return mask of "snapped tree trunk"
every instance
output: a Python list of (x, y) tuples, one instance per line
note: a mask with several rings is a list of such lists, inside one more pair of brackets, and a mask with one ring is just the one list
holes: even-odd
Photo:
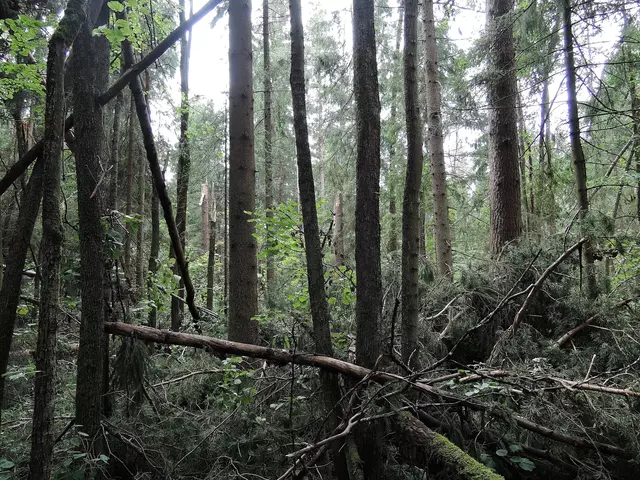
[(52, 428), (54, 411), (55, 361), (55, 351), (60, 282), (61, 249), (63, 241), (63, 229), (60, 209), (61, 197), (61, 158), (65, 120), (64, 115), (64, 76), (65, 52), (70, 47), (86, 19), (86, 2), (82, 0), (70, 0), (66, 7), (65, 14), (49, 42), (47, 62), (45, 120), (42, 160), (44, 165), (43, 182), (42, 278), (37, 343), (35, 356), (36, 374), (35, 379), (31, 455), (29, 467), (29, 480), (49, 479), (51, 472), (51, 462), (53, 447), (53, 435)]
[[(265, 182), (265, 203), (266, 217), (269, 219), (273, 217), (273, 146), (272, 148), (274, 129), (272, 115), (272, 87), (270, 57), (269, 8), (269, 0), (263, 0), (263, 53), (264, 75), (264, 156)], [(266, 286), (267, 305), (272, 308), (274, 304), (275, 272), (275, 266), (272, 254), (268, 254), (266, 260), (267, 273)], [(266, 239), (267, 237), (267, 247), (271, 246), (269, 222), (267, 222)]]
[[(568, 113), (569, 117), (569, 131), (574, 171), (578, 196), (578, 203), (579, 209), (578, 218), (583, 222), (589, 213), (589, 203), (587, 187), (587, 175), (585, 158), (580, 135), (581, 135), (577, 102), (576, 75), (573, 48), (573, 40), (571, 20), (571, 7), (570, 0), (562, 0), (564, 30), (563, 35), (564, 43)], [(582, 256), (585, 266), (585, 271), (587, 283), (587, 293), (590, 298), (594, 298), (598, 295), (594, 265), (593, 248), (590, 241), (586, 241), (582, 248)]]
[(254, 344), (259, 342), (259, 325), (253, 318), (258, 312), (257, 277), (257, 244), (253, 236), (255, 228), (247, 212), (255, 211), (255, 169), (254, 146), (253, 104), (251, 1), (230, 1), (229, 8), (229, 65), (230, 71), (229, 114), (230, 162), (229, 179), (229, 314), (228, 325), (229, 339)]
[(497, 255), (505, 245), (518, 239), (521, 233), (521, 199), (518, 159), (518, 144), (516, 99), (517, 91), (515, 65), (515, 50), (512, 23), (513, 0), (487, 0), (487, 29), (489, 40), (488, 65), (489, 139), (490, 189), (491, 221), (491, 251)]
[[(308, 288), (316, 352), (329, 356), (333, 355), (330, 327), (331, 319), (325, 290), (323, 257), (317, 215), (315, 189), (307, 121), (304, 67), (304, 40), (302, 14), (300, 0), (290, 0), (291, 42), (291, 72), (290, 79), (291, 85), (296, 145), (299, 187), (303, 221)], [(341, 395), (337, 378), (324, 372), (321, 376), (323, 388), (323, 401), (325, 410), (330, 416), (329, 432), (333, 430), (339, 422), (334, 406), (339, 405)], [(341, 442), (334, 442), (332, 449), (339, 479), (348, 480), (349, 476), (343, 456), (340, 452)]]
[[(74, 51), (71, 61), (71, 70), (73, 82), (73, 104), (75, 123), (75, 138), (73, 150), (75, 158), (78, 196), (79, 237), (81, 268), (81, 297), (82, 305), (77, 368), (75, 423), (81, 431), (87, 434), (89, 449), (95, 454), (102, 453), (102, 438), (99, 434), (102, 409), (103, 380), (105, 303), (104, 288), (106, 280), (105, 258), (103, 250), (104, 231), (102, 221), (102, 216), (104, 209), (105, 187), (98, 184), (99, 176), (95, 173), (101, 171), (104, 131), (102, 108), (95, 99), (106, 88), (109, 68), (109, 41), (103, 36), (92, 36), (93, 24), (85, 21), (74, 45)], [(107, 23), (109, 11), (105, 6), (98, 24)]]
[(402, 227), (402, 267), (401, 304), (402, 322), (401, 349), (403, 361), (415, 367), (419, 366), (418, 318), (419, 314), (419, 264), (421, 223), (421, 187), (423, 159), (422, 154), (422, 129), (419, 105), (417, 72), (418, 40), (418, 0), (405, 0), (404, 19), (404, 91), (407, 144), (407, 163), (403, 204)]
[(453, 275), (452, 243), (448, 208), (448, 201), (446, 185), (446, 171), (444, 157), (444, 140), (442, 122), (441, 84), (439, 80), (439, 70), (433, 0), (423, 0), (423, 21), (425, 53), (426, 101), (426, 121), (428, 128), (427, 142), (430, 159), (435, 222), (434, 227), (436, 254), (436, 260), (439, 273), (447, 278), (451, 279)]

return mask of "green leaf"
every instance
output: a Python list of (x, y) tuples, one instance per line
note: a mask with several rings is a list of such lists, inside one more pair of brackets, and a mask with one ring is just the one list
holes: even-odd
[(509, 446), (509, 450), (513, 453), (521, 452), (523, 450), (521, 445), (517, 444), (513, 444)]
[(496, 451), (496, 455), (500, 457), (506, 457), (508, 455), (508, 451), (504, 449), (500, 449)]
[(512, 462), (517, 464), (522, 470), (529, 472), (533, 471), (535, 468), (535, 463), (528, 459), (529, 458), (517, 457), (512, 457), (511, 460)]
[(12, 461), (4, 459), (0, 459), (0, 469), (5, 470), (11, 469), (16, 465)]
[(102, 453), (99, 457), (99, 460), (105, 463), (108, 463), (109, 459), (110, 458), (103, 454)]
[(120, 12), (124, 11), (124, 5), (121, 3), (117, 1), (109, 1), (107, 4), (109, 9), (115, 12)]

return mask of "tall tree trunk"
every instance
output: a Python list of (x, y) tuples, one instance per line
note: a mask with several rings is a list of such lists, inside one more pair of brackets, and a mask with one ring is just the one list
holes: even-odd
[(407, 163), (403, 204), (402, 227), (402, 290), (401, 294), (402, 328), (402, 358), (405, 363), (410, 363), (416, 369), (419, 365), (418, 319), (419, 313), (419, 264), (421, 223), (421, 188), (423, 159), (422, 154), (422, 129), (418, 93), (417, 65), (418, 51), (417, 19), (418, 15), (418, 0), (405, 0), (404, 21), (404, 91), (407, 144)]
[(208, 252), (209, 250), (210, 233), (209, 228), (209, 210), (210, 204), (208, 183), (202, 183), (201, 186), (201, 195), (200, 199), (201, 215), (201, 247), (203, 251)]
[(146, 174), (146, 160), (141, 151), (138, 160), (138, 178), (137, 207), (139, 218), (136, 241), (136, 296), (138, 300), (142, 299), (145, 286), (144, 277), (144, 230), (145, 206)]
[(35, 358), (36, 370), (34, 393), (34, 409), (33, 413), (31, 454), (28, 479), (39, 480), (50, 478), (53, 443), (52, 427), (54, 410), (55, 360), (55, 349), (59, 300), (61, 251), (63, 240), (63, 232), (60, 208), (61, 194), (61, 157), (65, 119), (64, 98), (64, 76), (65, 52), (70, 47), (79, 31), (86, 16), (86, 2), (82, 0), (70, 0), (66, 7), (65, 14), (50, 40), (47, 58), (45, 124), (42, 159), (44, 165), (43, 182), (42, 286), (39, 312), (38, 335)]
[(335, 199), (334, 208), (333, 245), (334, 258), (333, 262), (335, 266), (345, 265), (344, 235), (343, 199), (343, 195), (342, 192), (338, 192)]
[(110, 210), (118, 210), (118, 185), (120, 142), (120, 137), (122, 110), (124, 105), (124, 95), (122, 91), (117, 94), (114, 107), (112, 133), (110, 149), (110, 176), (108, 206)]
[[(104, 289), (106, 277), (103, 243), (104, 231), (102, 221), (104, 206), (104, 192), (98, 183), (99, 177), (94, 173), (101, 171), (104, 131), (102, 107), (97, 102), (97, 97), (107, 86), (109, 63), (109, 42), (105, 37), (92, 35), (93, 25), (88, 20), (83, 26), (74, 45), (71, 67), (73, 82), (73, 103), (75, 123), (74, 128), (75, 132), (74, 153), (76, 163), (78, 198), (79, 236), (81, 267), (82, 305), (77, 368), (75, 423), (88, 437), (90, 448), (94, 453), (102, 453), (102, 438), (99, 434), (102, 409), (104, 346), (104, 326), (105, 302)], [(97, 24), (105, 24), (108, 19), (109, 10), (105, 6)]]
[[(381, 350), (380, 327), (382, 304), (379, 195), (380, 191), (380, 106), (376, 50), (376, 43), (373, 0), (353, 0), (353, 55), (357, 145), (356, 164), (356, 231), (355, 252), (357, 285), (356, 296), (356, 363), (371, 369), (375, 365)], [(357, 437), (358, 451), (364, 462), (364, 473), (366, 478), (376, 480), (382, 473), (381, 433), (375, 425), (363, 426)]]
[(223, 208), (224, 214), (223, 243), (223, 284), (223, 296), (224, 312), (226, 316), (228, 312), (229, 260), (229, 256), (228, 215), (229, 211), (228, 192), (228, 140), (229, 136), (228, 127), (228, 118), (227, 109), (225, 105), (225, 124), (224, 147), (224, 191)]
[(207, 308), (212, 311), (213, 307), (213, 302), (214, 298), (213, 291), (214, 281), (215, 259), (216, 249), (217, 207), (213, 183), (210, 191), (211, 203), (211, 207), (209, 221), (210, 224), (209, 229), (210, 234), (208, 255), (207, 278)]
[(4, 271), (4, 281), (0, 290), (0, 415), (3, 404), (4, 395), (5, 375), (7, 371), (10, 350), (16, 319), (16, 310), (19, 304), (24, 268), (31, 238), (42, 198), (43, 159), (39, 159), (35, 165), (26, 189), (13, 235), (8, 247), (8, 254)]
[[(133, 96), (131, 96), (129, 116), (128, 146), (127, 157), (127, 174), (125, 187), (126, 189), (125, 214), (128, 218), (132, 213), (133, 185), (134, 181), (134, 156), (136, 149), (136, 139), (135, 134), (136, 114)], [(130, 275), (131, 271), (131, 241), (130, 226), (125, 233), (124, 252), (124, 266), (126, 275)]]
[[(333, 351), (330, 328), (331, 318), (325, 290), (323, 258), (317, 215), (314, 179), (307, 121), (304, 67), (304, 40), (302, 14), (300, 0), (290, 0), (291, 42), (291, 73), (290, 77), (295, 131), (300, 199), (302, 211), (308, 286), (316, 352), (323, 355), (333, 356)], [(323, 372), (321, 376), (323, 388), (323, 401), (325, 410), (330, 416), (329, 432), (338, 425), (339, 420), (334, 407), (339, 404), (341, 396), (337, 377)], [(340, 452), (341, 442), (333, 442), (332, 449), (338, 478), (348, 480), (349, 476), (343, 456)]]
[[(177, 176), (177, 194), (176, 223), (180, 237), (183, 251), (186, 251), (186, 226), (188, 191), (190, 172), (190, 154), (188, 133), (189, 123), (189, 66), (191, 43), (191, 28), (181, 36), (180, 47), (181, 106), (179, 150), (179, 158)], [(171, 297), (171, 329), (179, 332), (182, 322), (183, 304), (179, 298)], [(186, 7), (185, 0), (180, 0), (180, 23), (184, 24), (186, 20)], [(179, 297), (184, 299), (184, 282), (182, 278), (179, 283)]]
[(229, 269), (229, 339), (246, 343), (257, 344), (259, 340), (259, 327), (257, 322), (251, 318), (258, 313), (257, 279), (257, 245), (253, 236), (255, 229), (246, 211), (254, 212), (255, 206), (255, 171), (253, 109), (252, 50), (251, 0), (229, 2), (229, 41), (230, 90), (229, 129), (230, 147), (229, 196), (231, 200), (229, 207), (229, 242), (230, 246)]
[[(524, 116), (520, 92), (518, 89), (517, 100), (518, 138), (518, 150), (521, 196), (523, 211), (523, 227), (528, 233), (536, 229), (533, 226), (535, 212), (530, 208), (528, 188), (531, 189), (531, 199), (534, 199), (533, 184), (527, 185), (527, 174), (526, 153), (531, 150), (525, 145), (526, 133), (526, 127), (524, 121)], [(531, 175), (534, 175), (531, 170)]]
[(489, 113), (489, 148), (491, 223), (491, 251), (497, 255), (506, 244), (518, 239), (521, 233), (521, 197), (518, 167), (518, 144), (516, 99), (517, 91), (515, 65), (515, 50), (511, 14), (515, 0), (487, 0), (487, 30), (490, 41), (488, 57), (490, 79), (488, 87)]
[(541, 216), (543, 216), (548, 228), (548, 232), (551, 234), (555, 233), (556, 225), (555, 190), (553, 175), (551, 145), (550, 125), (551, 121), (550, 117), (551, 113), (549, 93), (549, 80), (548, 75), (543, 82), (542, 89), (540, 116), (541, 120), (540, 125), (538, 144), (539, 154), (539, 168), (541, 172), (541, 178), (536, 182), (539, 201), (542, 205), (539, 209)]
[[(569, 121), (569, 131), (574, 171), (578, 195), (579, 212), (578, 217), (581, 221), (585, 219), (589, 211), (589, 203), (587, 187), (587, 177), (586, 164), (580, 136), (581, 135), (577, 102), (576, 75), (573, 48), (573, 40), (571, 20), (571, 7), (570, 0), (563, 0), (563, 9), (565, 66), (566, 70), (567, 98)], [(590, 298), (595, 298), (598, 294), (597, 289), (594, 264), (593, 249), (590, 241), (583, 245), (582, 252), (587, 282), (587, 293)]]
[[(160, 208), (158, 196), (154, 186), (152, 193), (151, 214), (151, 236), (149, 262), (148, 268), (150, 279), (155, 279), (157, 274), (159, 265), (160, 235)], [(148, 321), (149, 326), (156, 328), (157, 324), (157, 305), (152, 305), (150, 312), (149, 310)], [(153, 286), (149, 285), (148, 284), (148, 293)]]
[[(269, 0), (263, 0), (263, 52), (264, 74), (264, 157), (265, 179), (265, 203), (266, 215), (268, 219), (273, 217), (273, 175), (272, 168), (273, 161), (272, 146), (274, 130), (272, 116), (272, 87), (270, 57), (269, 10)], [(274, 305), (273, 293), (275, 286), (275, 266), (272, 254), (268, 254), (266, 259), (267, 269), (267, 283), (266, 288), (267, 304), (270, 308)], [(268, 222), (266, 234), (267, 242), (267, 246), (271, 245), (271, 234)]]
[(446, 171), (444, 157), (444, 140), (442, 124), (442, 114), (441, 85), (439, 79), (439, 70), (433, 0), (423, 0), (423, 23), (425, 43), (426, 99), (426, 117), (428, 128), (427, 142), (431, 163), (432, 188), (435, 222), (434, 228), (437, 266), (440, 273), (451, 280), (453, 274), (452, 244), (448, 208), (448, 202), (446, 184)]

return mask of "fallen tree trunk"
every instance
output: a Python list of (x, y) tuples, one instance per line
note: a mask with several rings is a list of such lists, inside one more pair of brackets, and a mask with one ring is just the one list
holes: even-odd
[(423, 423), (407, 412), (402, 412), (394, 417), (393, 428), (398, 443), (401, 447), (398, 451), (402, 462), (425, 469), (429, 472), (429, 478), (453, 478), (463, 480), (504, 480), (504, 478), (473, 458), (451, 442), (444, 436), (430, 429)]
[(369, 369), (347, 362), (330, 357), (311, 353), (294, 353), (290, 351), (241, 343), (198, 335), (175, 332), (122, 323), (106, 322), (105, 331), (111, 334), (137, 338), (141, 340), (164, 344), (185, 346), (203, 349), (218, 356), (233, 355), (260, 358), (278, 365), (295, 364), (320, 368), (327, 371), (344, 375), (357, 380), (361, 380), (367, 377), (373, 381), (384, 382), (395, 381), (406, 382), (413, 390), (438, 397), (446, 402), (465, 406), (473, 410), (481, 411), (510, 423), (514, 423), (523, 428), (555, 441), (568, 444), (577, 448), (594, 450), (624, 458), (632, 458), (631, 453), (617, 446), (579, 437), (575, 437), (534, 422), (501, 409), (495, 409), (488, 405), (477, 403), (471, 399), (459, 397), (421, 382), (415, 382), (397, 375), (383, 372), (372, 373)]

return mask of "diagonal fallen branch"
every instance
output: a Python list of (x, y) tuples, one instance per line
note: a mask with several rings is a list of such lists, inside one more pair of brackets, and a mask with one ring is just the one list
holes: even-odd
[(151, 342), (200, 348), (219, 356), (232, 355), (263, 359), (275, 364), (284, 365), (291, 363), (319, 368), (329, 372), (341, 374), (357, 380), (369, 377), (374, 381), (382, 382), (397, 381), (405, 382), (413, 389), (426, 394), (436, 396), (447, 402), (465, 406), (476, 411), (483, 411), (493, 416), (509, 421), (552, 440), (568, 444), (577, 448), (594, 450), (624, 458), (631, 458), (631, 453), (617, 446), (568, 435), (548, 427), (533, 422), (520, 416), (511, 414), (471, 400), (459, 397), (424, 383), (410, 381), (403, 377), (389, 373), (372, 371), (363, 367), (327, 356), (309, 353), (295, 353), (290, 351), (241, 343), (199, 335), (168, 331), (122, 323), (107, 322), (104, 329), (107, 333), (121, 336), (134, 337)]
[[(129, 68), (102, 94), (97, 99), (99, 105), (104, 106), (129, 84), (135, 76), (141, 73), (163, 55), (182, 35), (186, 31), (222, 2), (222, 0), (211, 0), (185, 22), (175, 29), (148, 54), (140, 61)], [(44, 143), (41, 139), (11, 167), (0, 181), (0, 197), (12, 185), (43, 152)], [(65, 120), (65, 131), (73, 127), (74, 121), (73, 114)]]

